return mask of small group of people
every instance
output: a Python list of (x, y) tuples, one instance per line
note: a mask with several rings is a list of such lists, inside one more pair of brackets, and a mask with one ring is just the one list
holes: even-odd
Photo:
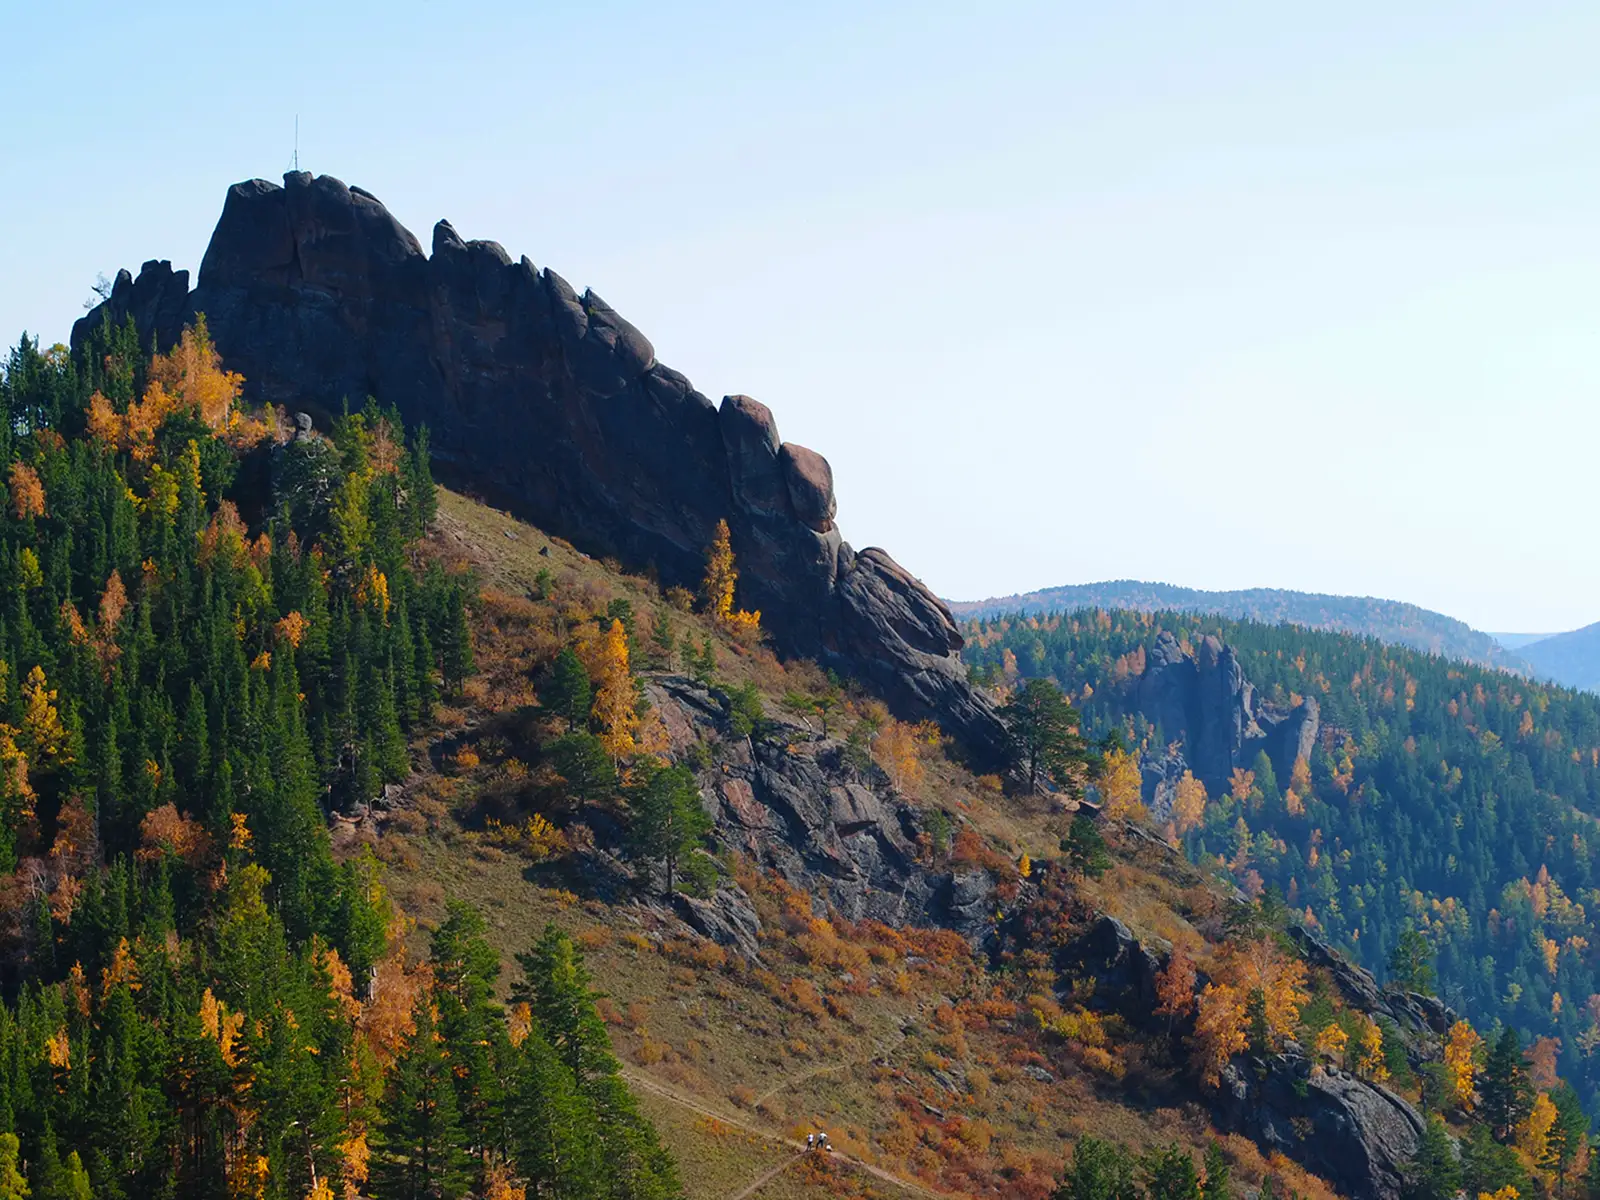
[(807, 1133), (806, 1142), (807, 1151), (815, 1149), (825, 1151), (832, 1150), (825, 1132)]

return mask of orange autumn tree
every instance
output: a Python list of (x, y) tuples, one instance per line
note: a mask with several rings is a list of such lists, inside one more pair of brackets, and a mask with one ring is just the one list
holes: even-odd
[(1104, 767), (1097, 785), (1102, 801), (1103, 811), (1107, 817), (1129, 819), (1143, 817), (1146, 812), (1141, 799), (1142, 780), (1137, 752), (1131, 754), (1114, 747), (1104, 756)]
[(1178, 782), (1172, 808), (1172, 817), (1175, 833), (1181, 835), (1199, 826), (1203, 818), (1208, 798), (1205, 787), (1190, 771), (1185, 771)]
[(1174, 944), (1166, 966), (1156, 976), (1156, 987), (1158, 1003), (1154, 1013), (1169, 1016), (1169, 1029), (1174, 1022), (1194, 1011), (1196, 1004), (1195, 988), (1197, 975), (1194, 963), (1181, 945)]
[(720, 519), (717, 525), (712, 545), (707, 549), (706, 572), (700, 589), (707, 613), (741, 639), (752, 637), (759, 632), (760, 611), (748, 612), (735, 608), (735, 588), (738, 576), (731, 544), (731, 532), (726, 519)]
[(10, 475), (10, 493), (13, 512), (20, 521), (46, 514), (46, 501), (43, 483), (37, 471), (32, 467), (19, 461), (12, 465)]
[(214, 433), (241, 450), (259, 442), (270, 434), (268, 422), (244, 416), (238, 405), (244, 381), (242, 375), (225, 370), (209, 335), (203, 314), (181, 334), (179, 344), (168, 353), (153, 356), (146, 386), (142, 396), (120, 413), (99, 390), (91, 396), (88, 411), (88, 431), (101, 444), (132, 455), (136, 461), (148, 462), (155, 457), (155, 437), (166, 418), (176, 413), (188, 413), (199, 419)]

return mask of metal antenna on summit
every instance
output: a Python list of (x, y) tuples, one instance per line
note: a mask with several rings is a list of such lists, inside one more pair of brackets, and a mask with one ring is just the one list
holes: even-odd
[(292, 168), (295, 172), (299, 172), (298, 159), (298, 114), (295, 115), (295, 129), (294, 142), (293, 163)]

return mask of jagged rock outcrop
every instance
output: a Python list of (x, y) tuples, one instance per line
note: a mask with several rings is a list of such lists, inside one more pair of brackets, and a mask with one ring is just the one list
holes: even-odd
[(722, 886), (708, 898), (703, 899), (676, 892), (672, 895), (672, 903), (678, 915), (693, 929), (702, 936), (736, 952), (749, 962), (759, 958), (760, 921), (750, 897), (738, 886)]
[(1006, 736), (990, 702), (968, 685), (958, 655), (963, 640), (943, 603), (880, 549), (853, 551), (838, 531), (831, 470), (822, 455), (781, 441), (770, 410), (743, 396), (714, 404), (679, 373), (657, 362), (650, 341), (592, 292), (577, 293), (556, 273), (510, 257), (498, 243), (463, 240), (446, 221), (434, 227), (431, 254), (372, 195), (328, 177), (292, 172), (282, 187), (257, 179), (231, 187), (194, 288), (167, 263), (147, 262), (136, 280), (121, 272), (108, 300), (74, 326), (75, 347), (104, 319), (134, 318), (144, 342), (170, 343), (194, 313), (205, 312), (213, 339), (254, 400), (325, 414), (370, 396), (397, 408), (408, 423), (429, 425), (440, 475), (456, 479), (593, 554), (614, 556), (633, 569), (655, 568), (664, 584), (695, 585), (718, 520), (727, 518), (740, 565), (739, 603), (758, 610), (781, 652), (817, 659), (872, 686), (903, 716), (939, 719), (990, 770), (1005, 756)]
[(1181, 751), (1170, 749), (1159, 753), (1148, 753), (1141, 760), (1141, 782), (1142, 800), (1156, 825), (1164, 824), (1171, 816), (1178, 786), (1183, 774), (1189, 767)]
[[(1220, 1125), (1248, 1135), (1270, 1150), (1279, 1150), (1335, 1184), (1342, 1193), (1357, 1197), (1393, 1200), (1400, 1195), (1403, 1168), (1414, 1153), (1424, 1127), (1422, 1117), (1408, 1102), (1384, 1087), (1311, 1060), (1291, 1042), (1280, 1055), (1238, 1058), (1223, 1070), (1220, 1089), (1207, 1097)], [(1167, 959), (1142, 943), (1123, 921), (1102, 915), (1056, 955), (1063, 989), (1092, 978), (1094, 1006), (1117, 1014), (1136, 1028), (1169, 1031), (1179, 1041), (1192, 1029), (1192, 1017), (1169, 1027), (1170, 1018), (1157, 1015), (1157, 978)], [(1380, 990), (1370, 974), (1351, 964), (1313, 936), (1297, 930), (1291, 934), (1311, 966), (1329, 970), (1348, 1004), (1375, 1016), (1389, 1016), (1420, 1052), (1430, 1030), (1443, 1033), (1436, 1015), (1424, 1018), (1410, 1011), (1410, 1002), (1424, 999)], [(1202, 972), (1196, 979), (1197, 992), (1208, 982)]]
[(1405, 1166), (1414, 1155), (1425, 1128), (1424, 1118), (1409, 1102), (1387, 1088), (1312, 1061), (1293, 1049), (1266, 1060), (1237, 1061), (1224, 1068), (1214, 1111), (1222, 1124), (1251, 1136), (1268, 1149), (1280, 1151), (1333, 1183), (1341, 1193), (1364, 1200), (1397, 1200), (1403, 1191)]
[[(895, 927), (912, 924), (945, 926), (979, 942), (993, 934), (995, 913), (994, 882), (987, 870), (932, 871), (917, 860), (915, 852), (920, 816), (915, 808), (849, 765), (843, 741), (817, 738), (799, 727), (770, 721), (748, 738), (733, 736), (725, 707), (714, 692), (685, 677), (653, 678), (645, 691), (663, 718), (674, 752), (683, 759), (697, 743), (715, 745), (716, 764), (700, 772), (703, 799), (719, 841), (778, 874), (850, 920), (874, 919)], [(681, 914), (693, 927), (723, 944), (737, 946), (738, 938), (713, 925), (710, 913)]]
[(1153, 1015), (1158, 1004), (1157, 977), (1163, 965), (1162, 960), (1140, 942), (1122, 921), (1110, 916), (1101, 916), (1085, 933), (1062, 949), (1057, 956), (1056, 967), (1068, 978), (1093, 978), (1095, 987), (1094, 1000), (1097, 1005), (1120, 1014), (1138, 1027), (1151, 1027), (1155, 1024), (1166, 1025), (1166, 1019)]
[(1288, 935), (1311, 967), (1326, 971), (1346, 1003), (1376, 1018), (1386, 1017), (1392, 1021), (1413, 1067), (1437, 1059), (1439, 1043), (1456, 1021), (1456, 1014), (1436, 997), (1381, 987), (1371, 972), (1351, 962), (1315, 934), (1301, 926), (1292, 926)]
[(1159, 807), (1165, 791), (1185, 769), (1192, 770), (1214, 795), (1225, 790), (1234, 768), (1249, 768), (1258, 753), (1266, 752), (1282, 782), (1286, 782), (1297, 757), (1308, 757), (1315, 743), (1321, 717), (1316, 700), (1308, 698), (1292, 709), (1259, 702), (1232, 648), (1209, 634), (1201, 640), (1196, 651), (1186, 652), (1171, 632), (1162, 631), (1147, 655), (1145, 669), (1137, 686), (1137, 706), (1148, 719), (1159, 726), (1165, 738), (1180, 747), (1147, 770), (1144, 784), (1146, 804)]

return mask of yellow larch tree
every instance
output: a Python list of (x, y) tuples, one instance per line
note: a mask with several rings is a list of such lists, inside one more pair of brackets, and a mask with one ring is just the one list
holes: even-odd
[(370, 1151), (365, 1129), (352, 1130), (338, 1148), (344, 1163), (344, 1190), (345, 1200), (359, 1200), (362, 1185), (367, 1181), (369, 1175)]
[(1199, 826), (1203, 818), (1208, 798), (1204, 784), (1196, 778), (1191, 771), (1185, 771), (1178, 782), (1172, 808), (1172, 818), (1176, 833), (1181, 835)]
[(748, 612), (735, 608), (735, 589), (738, 575), (731, 543), (731, 532), (726, 520), (718, 521), (712, 544), (707, 550), (705, 575), (701, 587), (701, 594), (708, 613), (741, 641), (752, 641), (760, 636), (760, 611)]
[(1383, 1036), (1381, 1027), (1367, 1014), (1358, 1012), (1354, 1015), (1359, 1028), (1356, 1055), (1356, 1070), (1358, 1074), (1375, 1082), (1385, 1082), (1390, 1075), (1383, 1052)]
[(1465, 1020), (1458, 1020), (1448, 1032), (1443, 1052), (1443, 1059), (1452, 1102), (1464, 1111), (1471, 1111), (1474, 1103), (1476, 1078), (1483, 1051), (1483, 1040)]
[(737, 575), (731, 543), (731, 532), (726, 519), (718, 521), (712, 545), (707, 550), (706, 571), (701, 587), (702, 597), (710, 614), (719, 621), (726, 621), (732, 616)]
[(1105, 755), (1103, 768), (1097, 787), (1101, 797), (1104, 815), (1108, 817), (1127, 819), (1142, 817), (1146, 814), (1141, 798), (1142, 782), (1137, 751), (1131, 754), (1115, 747)]
[(0, 722), (0, 802), (9, 818), (18, 824), (34, 819), (36, 795), (29, 781), (29, 764), (27, 756), (17, 744), (19, 730)]
[(1331, 1022), (1318, 1033), (1313, 1047), (1317, 1054), (1331, 1059), (1342, 1067), (1349, 1041), (1349, 1034), (1336, 1022)]
[(1558, 1116), (1557, 1109), (1547, 1093), (1538, 1091), (1528, 1114), (1517, 1127), (1515, 1133), (1515, 1144), (1528, 1158), (1530, 1162), (1537, 1166), (1545, 1162), (1548, 1146), (1548, 1136)]
[(1204, 1083), (1212, 1088), (1219, 1085), (1221, 1071), (1233, 1056), (1243, 1051), (1247, 1045), (1245, 996), (1235, 986), (1214, 981), (1207, 984), (1198, 998), (1198, 1008), (1191, 1043), (1194, 1064)]
[(74, 761), (67, 732), (55, 706), (57, 691), (50, 689), (42, 668), (36, 664), (30, 671), (23, 687), (24, 709), (22, 735), (34, 763), (56, 767), (68, 766)]
[(600, 739), (613, 759), (620, 759), (633, 752), (636, 746), (635, 735), (639, 725), (634, 680), (631, 672), (626, 630), (620, 619), (614, 619), (603, 637), (591, 647), (587, 664), (594, 689), (592, 716), (601, 729)]
[(914, 726), (891, 718), (885, 722), (872, 743), (872, 752), (897, 790), (908, 796), (915, 796), (924, 780), (925, 772), (921, 757), (921, 746)]
[(507, 1168), (502, 1164), (496, 1163), (488, 1168), (485, 1177), (484, 1200), (526, 1200), (526, 1189), (513, 1181)]
[(1264, 1002), (1266, 1024), (1276, 1040), (1293, 1036), (1299, 1019), (1300, 1008), (1309, 1001), (1305, 964), (1285, 955), (1270, 937), (1258, 940), (1229, 944), (1218, 964), (1218, 974), (1234, 984), (1247, 998), (1259, 992)]

